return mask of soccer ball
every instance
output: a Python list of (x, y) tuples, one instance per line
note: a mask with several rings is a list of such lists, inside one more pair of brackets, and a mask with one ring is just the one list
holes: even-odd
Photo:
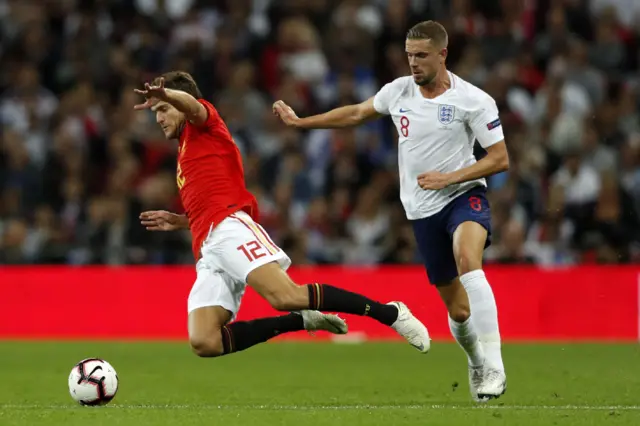
[(114, 398), (118, 388), (118, 377), (116, 371), (107, 361), (96, 358), (89, 358), (81, 361), (74, 366), (69, 376), (68, 383), (71, 397), (77, 402), (82, 405), (91, 406), (104, 405), (110, 402)]

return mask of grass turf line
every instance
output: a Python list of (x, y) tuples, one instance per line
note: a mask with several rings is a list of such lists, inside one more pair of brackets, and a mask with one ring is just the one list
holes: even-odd
[[(36, 342), (1, 342), (0, 347), (0, 426), (39, 425), (224, 425), (258, 425), (263, 426), (296, 424), (315, 425), (497, 425), (640, 425), (640, 348), (636, 345), (505, 345), (505, 360), (509, 377), (509, 390), (503, 398), (491, 404), (478, 406), (469, 399), (465, 356), (456, 345), (435, 343), (430, 354), (423, 356), (407, 345), (387, 344), (342, 345), (315, 343), (299, 344), (283, 343), (263, 345), (238, 354), (218, 359), (199, 359), (192, 355), (185, 344), (174, 343)], [(81, 359), (94, 356), (105, 358), (115, 367), (121, 380), (118, 394), (110, 406), (96, 408), (75, 406), (68, 393), (66, 380), (72, 365)]]

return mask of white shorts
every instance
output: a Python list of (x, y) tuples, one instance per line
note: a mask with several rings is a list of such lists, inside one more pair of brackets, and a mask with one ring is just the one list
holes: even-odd
[(202, 256), (196, 264), (197, 277), (188, 298), (188, 313), (196, 309), (209, 306), (220, 306), (231, 312), (234, 320), (237, 315), (246, 286), (246, 280), (249, 273), (259, 267), (271, 262), (276, 262), (286, 271), (291, 264), (291, 260), (278, 246), (274, 244), (266, 232), (259, 224), (255, 223), (249, 215), (244, 212), (236, 212), (225, 219), (209, 233), (201, 248)]

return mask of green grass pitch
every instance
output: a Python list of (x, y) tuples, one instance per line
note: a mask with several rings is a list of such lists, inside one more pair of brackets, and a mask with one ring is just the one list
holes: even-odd
[[(0, 342), (0, 426), (43, 425), (132, 425), (136, 426), (189, 425), (254, 425), (261, 426), (284, 425), (368, 425), (466, 425), (502, 425), (517, 426), (540, 425), (640, 425), (640, 347), (636, 345), (584, 345), (562, 344), (536, 345), (506, 345), (504, 350), (509, 377), (509, 390), (500, 400), (480, 406), (471, 402), (468, 392), (466, 361), (460, 349), (452, 344), (434, 343), (430, 354), (425, 356), (400, 343), (335, 344), (321, 343), (272, 343), (221, 359), (199, 359), (192, 355), (184, 343)], [(120, 389), (114, 401), (107, 407), (80, 407), (71, 400), (67, 388), (67, 376), (73, 365), (81, 359), (95, 356), (105, 358), (117, 369), (120, 379)]]

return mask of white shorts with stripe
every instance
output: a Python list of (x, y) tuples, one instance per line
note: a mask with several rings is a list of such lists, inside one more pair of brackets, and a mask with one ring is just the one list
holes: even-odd
[(201, 249), (202, 256), (196, 265), (197, 277), (188, 299), (188, 312), (207, 306), (221, 306), (231, 312), (235, 318), (239, 309), (241, 300), (246, 287), (246, 280), (249, 273), (259, 267), (271, 262), (277, 262), (285, 271), (291, 264), (291, 260), (271, 239), (263, 228), (244, 212), (237, 212), (225, 219), (212, 230), (204, 242)]

